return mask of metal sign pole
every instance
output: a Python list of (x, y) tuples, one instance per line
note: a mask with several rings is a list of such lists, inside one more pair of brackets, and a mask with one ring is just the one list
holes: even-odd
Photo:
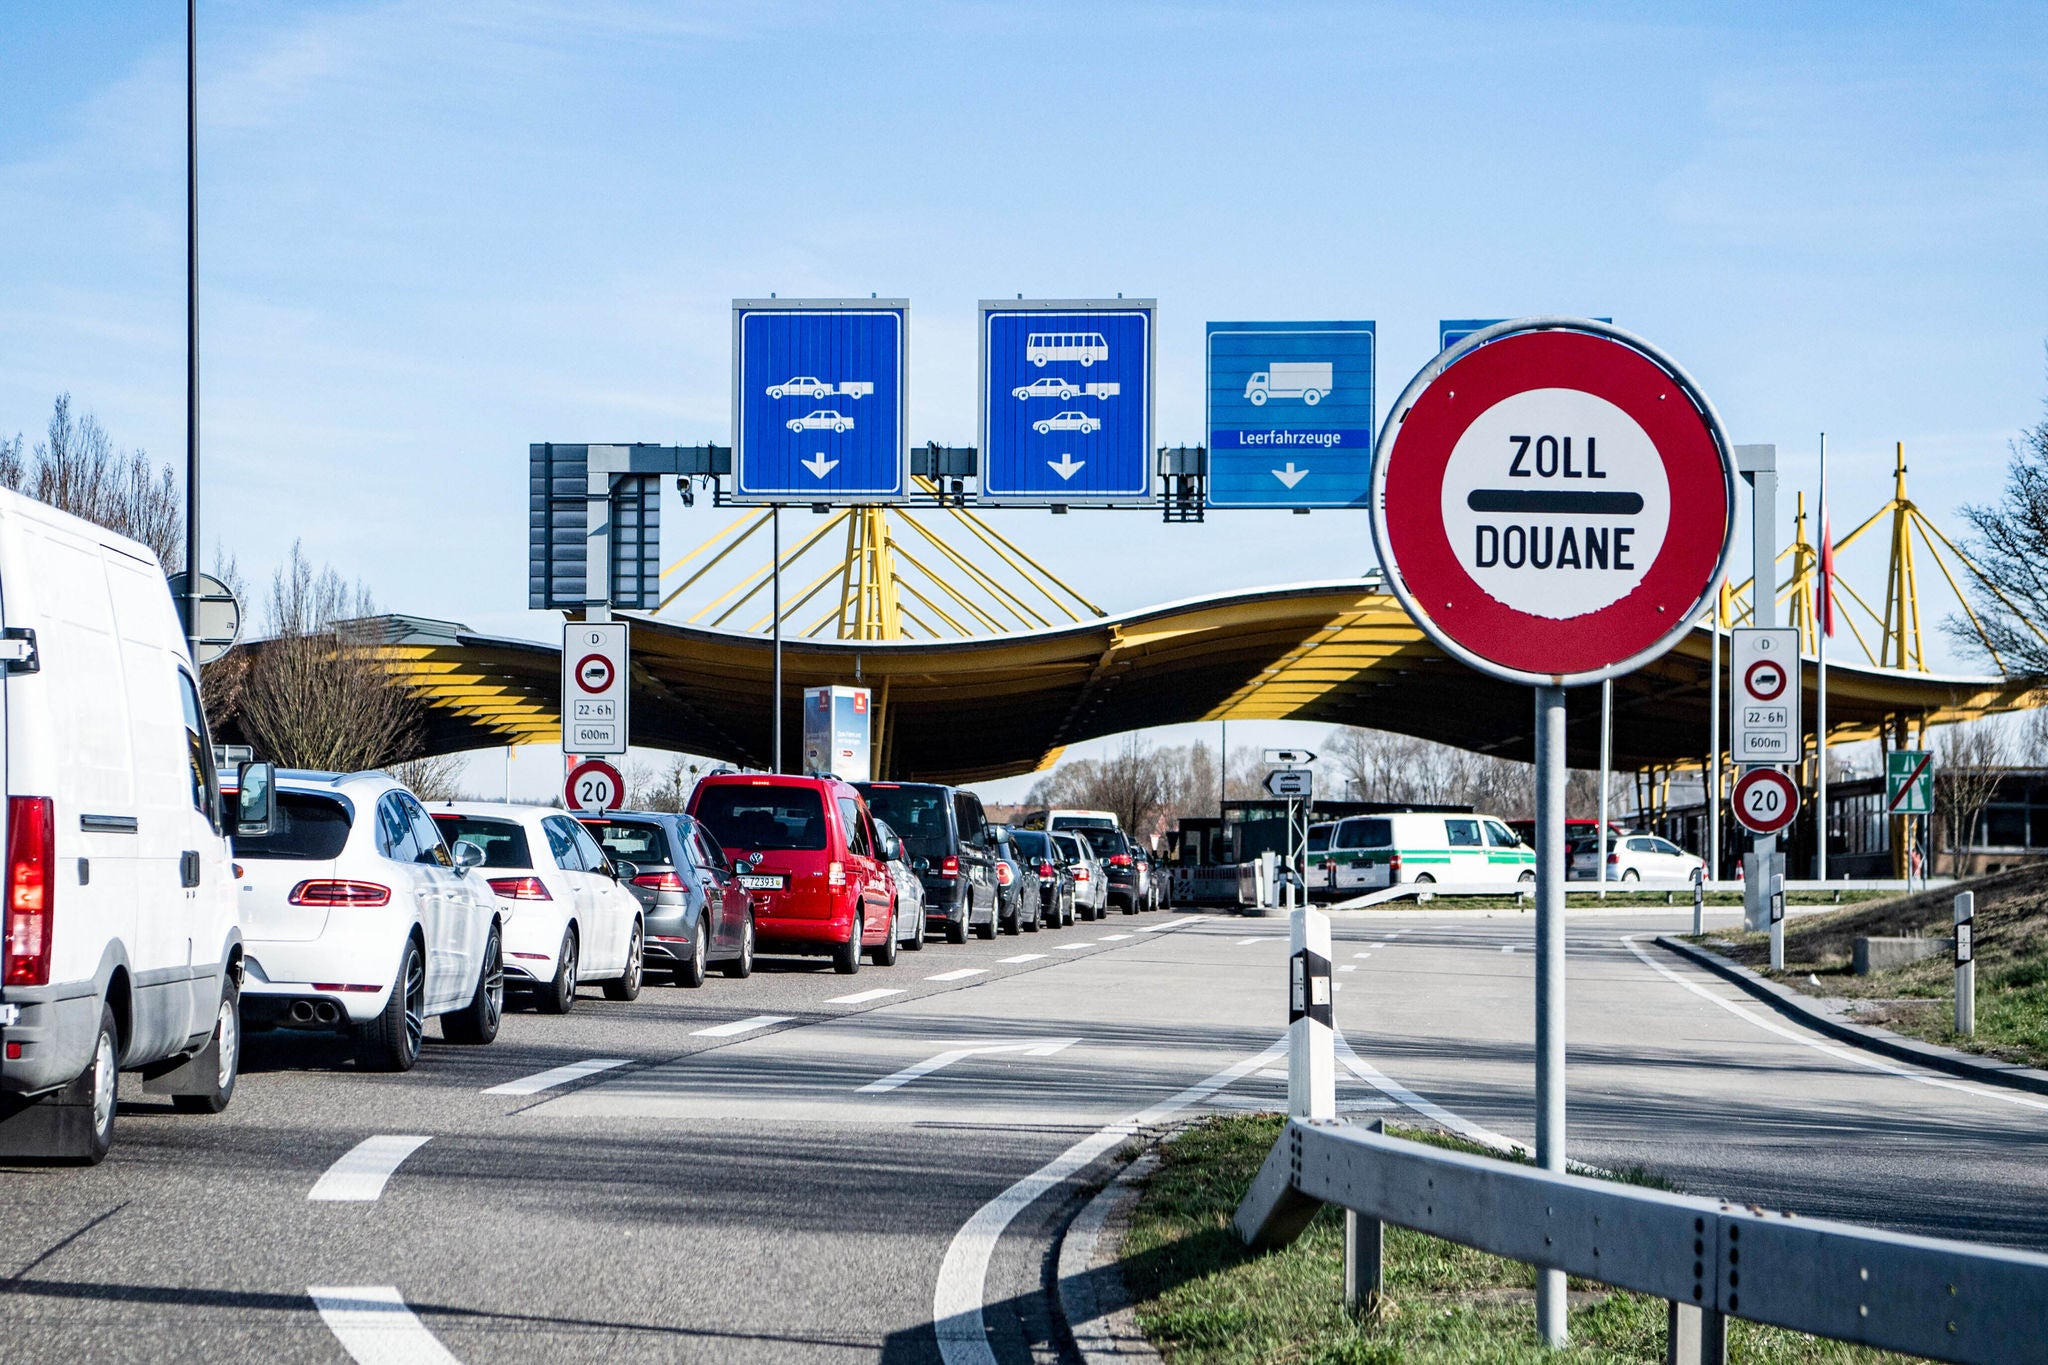
[[(1536, 849), (1536, 1009), (1535, 1032), (1537, 1112), (1536, 1163), (1547, 1171), (1565, 1171), (1565, 900), (1566, 694), (1562, 687), (1540, 686), (1535, 689)], [(1566, 1278), (1562, 1269), (1537, 1268), (1537, 1320), (1539, 1335), (1550, 1345), (1564, 1345), (1567, 1331)]]
[(1705, 771), (1707, 823), (1706, 840), (1707, 876), (1715, 880), (1722, 875), (1720, 839), (1721, 807), (1721, 640), (1725, 580), (1722, 589), (1716, 592), (1711, 618), (1709, 752)]
[(196, 262), (197, 208), (196, 99), (196, 0), (187, 0), (187, 362), (185, 590), (181, 606), (188, 645), (196, 663), (199, 655), (201, 578), (199, 383), (199, 329)]
[[(1751, 445), (1736, 447), (1738, 463), (1752, 487), (1752, 627), (1767, 628), (1776, 626), (1775, 582), (1777, 481), (1774, 445)], [(1753, 861), (1745, 882), (1745, 928), (1753, 932), (1769, 929), (1775, 939), (1780, 931), (1769, 925), (1769, 884), (1777, 843), (1776, 835), (1756, 835), (1752, 842)], [(1797, 660), (1790, 667), (1790, 689), (1799, 687)]]
[(783, 704), (782, 623), (780, 581), (780, 551), (779, 520), (780, 504), (771, 506), (772, 604), (773, 674), (771, 692), (771, 773), (780, 774), (782, 770), (783, 738)]
[(1599, 897), (1604, 900), (1608, 878), (1607, 869), (1610, 835), (1610, 793), (1612, 758), (1612, 727), (1613, 683), (1610, 678), (1601, 683), (1600, 782), (1598, 810), (1597, 880), (1600, 884)]

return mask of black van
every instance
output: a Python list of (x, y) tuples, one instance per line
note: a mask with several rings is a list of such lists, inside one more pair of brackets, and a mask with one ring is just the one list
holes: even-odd
[(926, 928), (943, 931), (948, 942), (965, 944), (971, 929), (983, 929), (987, 937), (994, 935), (997, 909), (994, 839), (978, 797), (970, 792), (938, 784), (878, 782), (855, 783), (874, 815), (890, 824), (901, 840), (926, 891)]

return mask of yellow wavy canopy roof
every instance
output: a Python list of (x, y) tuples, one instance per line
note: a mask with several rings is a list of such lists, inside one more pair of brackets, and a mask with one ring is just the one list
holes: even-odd
[[(1071, 743), (1151, 726), (1209, 720), (1283, 719), (1384, 729), (1514, 758), (1529, 758), (1532, 704), (1528, 689), (1489, 679), (1450, 659), (1425, 640), (1393, 597), (1371, 579), (1284, 586), (1197, 599), (1027, 634), (939, 642), (784, 640), (786, 764), (797, 759), (802, 688), (862, 683), (875, 691), (882, 772), (902, 780), (979, 781), (1043, 769)], [(394, 615), (360, 623), (426, 703), (428, 753), (519, 743), (559, 744), (559, 661), (556, 647), (476, 634), (457, 624)], [(622, 614), (632, 621), (633, 743), (765, 767), (769, 748), (770, 640)], [(1700, 762), (1707, 748), (1710, 635), (1702, 625), (1660, 661), (1616, 683), (1615, 758), (1621, 769)], [(1951, 721), (2035, 704), (2029, 686), (2001, 678), (1950, 676), (1830, 664), (1830, 727), (1835, 740), (1869, 738), (1891, 717)], [(1575, 767), (1597, 762), (1597, 688), (1582, 688), (1572, 695), (1568, 747)], [(1814, 663), (1806, 661), (1806, 687), (1814, 688)]]

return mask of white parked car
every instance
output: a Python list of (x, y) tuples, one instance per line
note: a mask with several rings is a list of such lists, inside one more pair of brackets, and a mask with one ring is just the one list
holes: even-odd
[(498, 900), (503, 918), (507, 987), (531, 995), (541, 1012), (559, 1014), (571, 1009), (580, 982), (601, 982), (607, 999), (627, 1002), (638, 997), (643, 974), (645, 943), (641, 901), (628, 886), (640, 870), (632, 864), (615, 865), (588, 830), (570, 816), (548, 808), (510, 804), (442, 802), (432, 808), (432, 817), (449, 844), (472, 843), (484, 853), (481, 875)]
[(787, 396), (818, 398), (826, 397), (834, 392), (833, 386), (811, 376), (797, 376), (780, 384), (767, 387), (766, 394), (770, 399), (780, 399)]
[(1073, 430), (1086, 434), (1098, 430), (1102, 424), (1100, 419), (1078, 411), (1070, 410), (1033, 423), (1034, 430), (1041, 434), (1057, 431)]
[(1076, 915), (1085, 922), (1105, 918), (1109, 909), (1109, 879), (1106, 868), (1096, 855), (1087, 839), (1075, 832), (1053, 832), (1050, 837), (1061, 850), (1072, 870), (1075, 883), (1074, 902)]
[(1077, 396), (1081, 391), (1080, 386), (1071, 381), (1056, 377), (1043, 377), (1024, 385), (1013, 388), (1013, 396), (1021, 400), (1049, 397), (1065, 400)]
[(242, 997), (242, 1020), (250, 1026), (347, 1031), (358, 1065), (367, 1069), (408, 1071), (419, 1058), (426, 1018), (440, 1016), (443, 1037), (457, 1043), (489, 1043), (498, 1033), (504, 999), (503, 916), (489, 885), (473, 871), (485, 857), (473, 844), (451, 850), (425, 809), (405, 787), (380, 771), (349, 774), (285, 771), (277, 776), (276, 808), (268, 833), (234, 837), (247, 968)]
[(818, 410), (804, 416), (790, 419), (785, 424), (790, 431), (799, 432), (806, 430), (829, 430), (842, 433), (853, 428), (854, 422), (852, 417), (830, 410)]
[(900, 837), (883, 819), (872, 817), (884, 858), (897, 894), (898, 938), (903, 947), (920, 951), (924, 946), (926, 918), (926, 897), (921, 877), (910, 867), (910, 857)]
[[(1607, 875), (1609, 882), (1628, 881), (1690, 882), (1695, 870), (1705, 868), (1704, 860), (1685, 851), (1670, 841), (1654, 835), (1636, 833), (1610, 836)], [(1571, 874), (1580, 879), (1597, 877), (1597, 844), (1585, 852), (1574, 855)]]
[[(23, 496), (0, 490), (0, 771), (4, 771), (6, 898), (0, 904), (0, 1156), (97, 1163), (113, 1141), (121, 1071), (141, 1071), (145, 1093), (168, 1096), (181, 1112), (218, 1113), (233, 1096), (241, 1051), (237, 996), (244, 952), (223, 828), (227, 822), (192, 664), (162, 570), (149, 548)], [(252, 796), (267, 785), (267, 765), (250, 765)]]

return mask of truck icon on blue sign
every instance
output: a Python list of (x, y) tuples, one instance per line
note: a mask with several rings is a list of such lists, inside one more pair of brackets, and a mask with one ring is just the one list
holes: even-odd
[(1262, 406), (1271, 398), (1296, 398), (1313, 407), (1333, 390), (1333, 362), (1274, 362), (1267, 369), (1252, 373), (1245, 387), (1243, 396), (1255, 406)]

